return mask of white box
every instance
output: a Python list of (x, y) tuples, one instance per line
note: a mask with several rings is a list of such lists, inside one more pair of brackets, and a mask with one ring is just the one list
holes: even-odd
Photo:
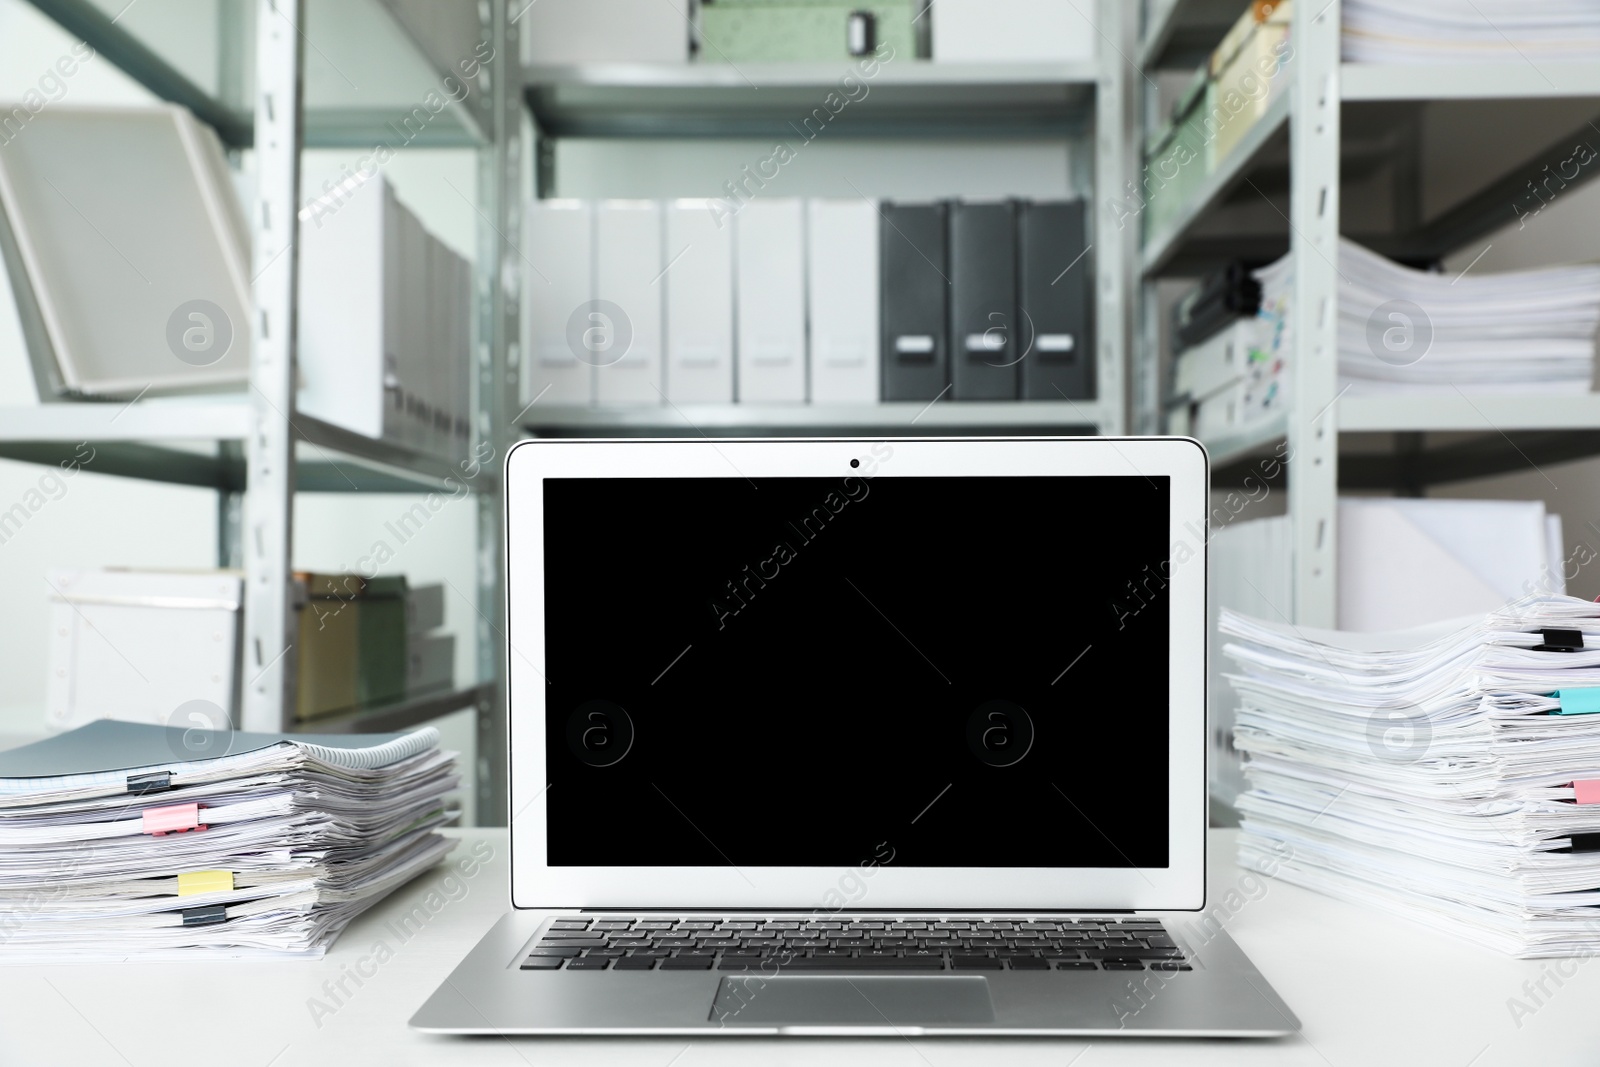
[(66, 730), (100, 718), (188, 727), (224, 728), (237, 718), (242, 577), (235, 571), (166, 572), (105, 570), (59, 570), (51, 572), (50, 637), (47, 726)]
[(1245, 394), (1245, 382), (1239, 381), (1218, 390), (1195, 405), (1192, 423), (1192, 435), (1202, 439), (1208, 439), (1234, 432), (1242, 426)]
[[(658, 202), (642, 200), (606, 200), (596, 205), (596, 299), (619, 307), (626, 322), (597, 321), (595, 325), (607, 339), (609, 350), (596, 353), (596, 396), (599, 404), (659, 404), (663, 403), (662, 374), (663, 307), (662, 212)], [(627, 348), (619, 352), (616, 348), (621, 330), (627, 330)], [(593, 313), (610, 317), (604, 305), (598, 305)]]
[[(1338, 628), (1361, 631), (1387, 631), (1496, 610), (1530, 592), (1564, 592), (1561, 558), (1551, 559), (1551, 518), (1542, 501), (1474, 500), (1340, 497), (1338, 504)], [(1559, 552), (1560, 534), (1554, 537)]]
[(845, 200), (812, 200), (807, 203), (808, 227), (807, 254), (810, 369), (809, 398), (814, 403), (877, 403), (880, 397), (879, 334), (879, 220), (875, 203), (862, 199)]
[(594, 398), (593, 365), (580, 359), (568, 337), (570, 320), (590, 301), (593, 282), (593, 214), (590, 203), (573, 199), (534, 200), (527, 208), (523, 248), (524, 264), (523, 346), (525, 367), (523, 405), (536, 400), (543, 405), (588, 405)]
[(595, 62), (688, 63), (691, 26), (686, 15), (690, 5), (679, 0), (538, 0), (527, 7), (521, 17), (524, 61), (531, 64), (566, 65)]
[(795, 199), (760, 199), (746, 204), (732, 220), (737, 242), (735, 295), (737, 331), (737, 395), (740, 402), (803, 402), (806, 398), (806, 353), (804, 215), (802, 202)]
[(422, 586), (408, 586), (406, 593), (406, 622), (408, 635), (417, 635), (438, 629), (444, 625), (445, 612), (444, 601), (444, 587), (441, 583)]
[(721, 226), (710, 208), (722, 202), (693, 199), (672, 201), (667, 208), (666, 271), (661, 281), (666, 285), (666, 395), (672, 403), (728, 403), (734, 399), (732, 237), (733, 228), (724, 218)]
[(299, 385), (298, 406), (304, 413), (372, 438), (398, 439), (397, 411), (386, 388), (386, 375), (398, 366), (400, 284), (397, 248), (400, 207), (386, 181), (379, 176), (358, 187), (338, 190), (314, 201), (302, 214), (300, 229)]
[(1251, 317), (1231, 324), (1209, 338), (1179, 353), (1174, 360), (1174, 395), (1201, 400), (1239, 381), (1244, 377), (1249, 357), (1249, 350), (1256, 336), (1257, 319)]
[(938, 62), (1059, 62), (1092, 61), (1097, 53), (1096, 4), (1090, 0), (1068, 3), (1061, 0), (932, 0), (932, 58)]
[(406, 690), (411, 693), (448, 689), (452, 686), (455, 651), (455, 638), (451, 633), (408, 636), (408, 648)]

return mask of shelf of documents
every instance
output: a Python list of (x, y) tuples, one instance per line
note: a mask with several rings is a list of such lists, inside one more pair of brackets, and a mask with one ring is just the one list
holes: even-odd
[[(196, 400), (147, 400), (128, 403), (58, 403), (0, 408), (0, 457), (30, 462), (56, 464), (75, 461), (84, 470), (231, 491), (243, 491), (245, 478), (242, 444), (250, 431), (251, 409), (243, 398)], [(461, 492), (464, 487), (482, 490), (495, 480), (495, 468), (428, 454), (403, 445), (367, 437), (299, 413), (290, 420), (297, 439), (297, 488), (302, 491), (357, 492)]]
[(1172, 223), (1146, 243), (1141, 257), (1141, 269), (1145, 276), (1157, 275), (1171, 260), (1182, 244), (1206, 215), (1247, 177), (1263, 149), (1285, 135), (1289, 121), (1291, 94), (1285, 93), (1277, 99), (1231, 151), (1206, 178), (1194, 196), (1180, 211)]
[(826, 128), (830, 137), (1071, 136), (1089, 128), (1098, 69), (1094, 63), (940, 64), (903, 55), (880, 59), (866, 57), (846, 63), (688, 64), (603, 64), (525, 67), (523, 76), (527, 103), (540, 130), (550, 137), (775, 137), (808, 141)]
[(1095, 401), (956, 402), (940, 400), (851, 405), (769, 404), (677, 405), (605, 408), (595, 407), (531, 407), (521, 418), (526, 431), (537, 436), (761, 435), (765, 434), (825, 436), (861, 431), (931, 435), (950, 430), (969, 432), (991, 430), (1000, 433), (1093, 434), (1110, 422), (1110, 409)]

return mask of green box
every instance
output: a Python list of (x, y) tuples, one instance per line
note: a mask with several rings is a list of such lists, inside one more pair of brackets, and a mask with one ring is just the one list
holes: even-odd
[(889, 46), (898, 57), (916, 56), (916, 32), (913, 1), (869, 3), (842, 3), (832, 0), (715, 0), (702, 4), (700, 17), (701, 43), (700, 60), (710, 63), (832, 61), (848, 62), (860, 58), (850, 55), (848, 39), (849, 17), (861, 11), (872, 15), (875, 21), (875, 48)]

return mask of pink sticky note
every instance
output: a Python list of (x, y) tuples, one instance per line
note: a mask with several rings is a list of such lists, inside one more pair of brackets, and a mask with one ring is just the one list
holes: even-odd
[(1600, 780), (1576, 780), (1574, 784), (1576, 795), (1577, 804), (1600, 804)]
[(142, 814), (142, 832), (146, 834), (159, 835), (171, 832), (195, 829), (199, 827), (198, 816), (199, 805), (195, 803), (188, 803), (144, 810)]

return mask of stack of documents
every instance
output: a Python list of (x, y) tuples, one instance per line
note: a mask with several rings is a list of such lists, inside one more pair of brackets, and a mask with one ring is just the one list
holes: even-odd
[(458, 815), (444, 795), (456, 786), (455, 755), (438, 750), (438, 732), (429, 727), (408, 734), (296, 737), (176, 728), (103, 720), (0, 756), (0, 962), (219, 956), (320, 956), (352, 918), (447, 854), (454, 845), (435, 831)]
[[(1590, 391), (1594, 371), (1595, 333), (1600, 324), (1600, 265), (1577, 265), (1498, 273), (1435, 274), (1405, 267), (1342, 238), (1338, 260), (1339, 382), (1351, 395), (1392, 394), (1421, 395), (1467, 393), (1569, 393)], [(1293, 285), (1288, 256), (1257, 273), (1263, 289), (1263, 318), (1279, 313), (1285, 326)]]
[(1241, 697), (1234, 742), (1246, 757), (1239, 862), (1349, 901), (1370, 905), (1528, 959), (1600, 950), (1600, 710), (1600, 604), (1562, 596), (1534, 595), (1479, 618), (1380, 635), (1308, 630), (1223, 612), (1219, 628), (1235, 640), (1224, 649), (1242, 671), (1228, 677)]
[(1590, 0), (1542, 0), (1536, 4), (1522, 0), (1344, 0), (1341, 50), (1346, 61), (1376, 63), (1445, 63), (1566, 61), (1600, 61), (1600, 9)]

